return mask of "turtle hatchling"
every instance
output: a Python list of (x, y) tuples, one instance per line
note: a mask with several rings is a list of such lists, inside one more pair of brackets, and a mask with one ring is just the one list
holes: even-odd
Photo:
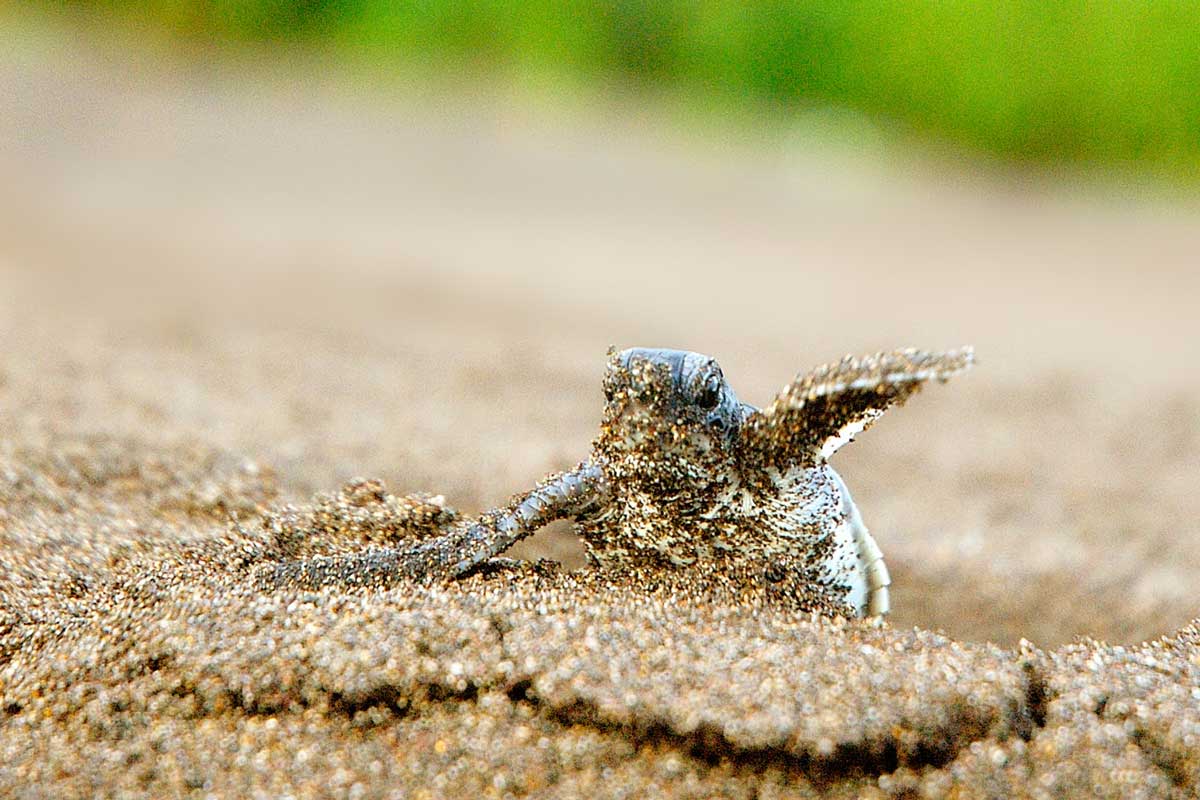
[(600, 430), (588, 458), (573, 469), (549, 477), (505, 506), (410, 546), (374, 547), (346, 556), (321, 556), (274, 565), (271, 583), (312, 587), (330, 584), (357, 586), (386, 585), (402, 579), (448, 579), (485, 567), (511, 546), (553, 520), (571, 518), (585, 545), (591, 567), (646, 588), (661, 584), (725, 590), (798, 607), (814, 596), (847, 615), (874, 616), (888, 613), (890, 580), (882, 553), (865, 526), (844, 482), (827, 459), (895, 404), (901, 403), (931, 380), (944, 381), (973, 363), (971, 348), (935, 352), (906, 349), (824, 365), (794, 379), (762, 410), (740, 401), (714, 358), (688, 351), (636, 348), (610, 352), (603, 388), (606, 401)]

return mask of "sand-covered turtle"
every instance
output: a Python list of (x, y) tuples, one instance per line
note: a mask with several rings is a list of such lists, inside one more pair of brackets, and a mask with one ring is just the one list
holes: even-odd
[(816, 596), (853, 615), (879, 615), (887, 613), (889, 576), (880, 550), (868, 531), (842, 479), (827, 462), (830, 456), (895, 404), (903, 402), (929, 380), (943, 381), (970, 366), (974, 357), (970, 348), (941, 352), (902, 350), (820, 366), (790, 383), (762, 410), (739, 401), (714, 358), (688, 351), (637, 348), (611, 352), (603, 385), (606, 400), (601, 428), (588, 459), (571, 470), (550, 476), (509, 504), (412, 546), (373, 547), (349, 556), (315, 557), (274, 566), (270, 577), (274, 583), (312, 587), (328, 584), (381, 585), (405, 578), (450, 578), (470, 573), (554, 519), (573, 519), (593, 567), (645, 586), (660, 582), (714, 588), (801, 606)]

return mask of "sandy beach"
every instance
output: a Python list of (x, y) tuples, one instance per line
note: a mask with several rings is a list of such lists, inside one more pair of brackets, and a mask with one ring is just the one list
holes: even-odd
[[(802, 142), (666, 132), (633, 108), (550, 117), (492, 98), (434, 99), (224, 72), (220, 67), (167, 70), (51, 40), (0, 56), (0, 454), (0, 793), (11, 796), (682, 797), (1195, 797), (1200, 787), (1200, 638), (1195, 587), (1200, 571), (1200, 370), (1195, 369), (1200, 209), (1183, 201), (923, 160), (864, 159)], [(603, 405), (600, 384), (608, 345), (676, 346), (714, 354), (744, 399), (761, 404), (796, 373), (849, 352), (975, 344), (979, 367), (893, 412), (835, 458), (891, 568), (893, 613), (885, 625), (730, 606), (680, 606), (584, 572), (581, 546), (558, 524), (519, 546), (512, 555), (560, 562), (480, 574), (460, 583), (373, 591), (263, 591), (248, 576), (279, 555), (273, 521), (310, 547), (343, 553), (402, 534), (387, 527), (398, 497), (429, 492), (470, 516), (585, 456)], [(356, 476), (380, 480), (391, 498), (358, 521), (334, 515), (318, 526), (312, 510)]]

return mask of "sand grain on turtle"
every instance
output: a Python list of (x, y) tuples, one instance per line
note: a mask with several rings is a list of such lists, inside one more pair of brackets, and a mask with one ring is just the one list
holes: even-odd
[(865, 526), (847, 488), (827, 459), (894, 405), (903, 402), (930, 380), (944, 381), (974, 363), (971, 348), (935, 352), (905, 349), (826, 364), (794, 379), (762, 410), (740, 401), (714, 358), (688, 351), (636, 348), (610, 352), (603, 387), (606, 400), (600, 432), (587, 459), (569, 471), (551, 475), (504, 507), (489, 511), (471, 523), (449, 522), (441, 535), (405, 545), (370, 547), (358, 553), (297, 559), (266, 567), (262, 579), (273, 586), (385, 586), (404, 579), (450, 579), (473, 572), (554, 519), (572, 519), (596, 573), (647, 589), (859, 616), (887, 614), (890, 580), (881, 550)]

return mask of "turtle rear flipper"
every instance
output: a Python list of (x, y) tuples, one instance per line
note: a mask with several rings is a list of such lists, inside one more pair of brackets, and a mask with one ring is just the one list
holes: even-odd
[(974, 359), (973, 348), (965, 347), (949, 351), (937, 352), (906, 349), (859, 358), (847, 357), (839, 362), (821, 366), (799, 377), (781, 391), (770, 405), (750, 415), (745, 422), (742, 435), (743, 454), (780, 467), (806, 462), (815, 463), (827, 458), (869, 426), (891, 406), (903, 402), (929, 380), (944, 381), (971, 366)]

